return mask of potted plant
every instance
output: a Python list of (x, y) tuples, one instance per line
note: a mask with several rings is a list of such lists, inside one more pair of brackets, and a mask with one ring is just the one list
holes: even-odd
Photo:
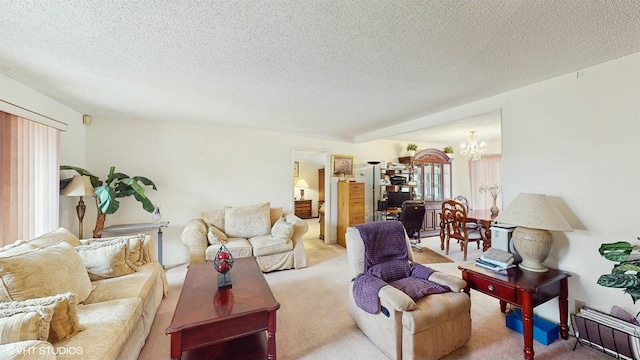
[[(106, 215), (115, 213), (119, 208), (119, 203), (117, 198), (132, 196), (142, 204), (144, 210), (150, 213), (154, 212), (155, 206), (145, 194), (143, 186), (151, 186), (153, 190), (157, 190), (154, 182), (145, 177), (137, 176), (131, 177), (123, 173), (115, 173), (115, 166), (111, 166), (107, 179), (103, 182), (96, 176), (84, 169), (77, 167), (65, 165), (61, 165), (59, 170), (72, 170), (81, 175), (85, 175), (90, 177), (96, 196), (96, 203), (98, 211), (96, 226), (93, 232), (93, 237), (100, 237), (100, 232), (103, 228), (106, 219)], [(71, 179), (60, 179), (60, 190), (67, 186)]]
[(449, 158), (452, 158), (453, 156), (454, 150), (452, 146), (446, 146), (445, 148), (444, 146), (443, 152), (447, 154)]
[(618, 263), (614, 265), (610, 274), (605, 274), (600, 276), (596, 283), (602, 286), (624, 289), (624, 292), (630, 295), (634, 304), (640, 297), (640, 254), (638, 246), (634, 246), (628, 242), (621, 241), (619, 242), (601, 244), (599, 251), (600, 255), (606, 259)]
[(406, 148), (409, 156), (414, 156), (416, 152), (417, 148), (417, 145), (412, 143), (409, 143)]

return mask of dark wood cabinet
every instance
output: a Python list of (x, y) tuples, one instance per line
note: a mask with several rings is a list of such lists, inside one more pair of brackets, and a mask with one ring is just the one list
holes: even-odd
[(302, 219), (308, 219), (312, 218), (312, 212), (311, 208), (312, 204), (312, 200), (295, 200), (295, 215)]
[(409, 165), (411, 180), (415, 181), (416, 185), (412, 187), (412, 198), (424, 202), (427, 209), (423, 225), (423, 236), (431, 236), (439, 234), (439, 215), (441, 211), (442, 202), (452, 198), (452, 159), (442, 151), (438, 149), (426, 149), (419, 152), (413, 157), (400, 157), (398, 162)]

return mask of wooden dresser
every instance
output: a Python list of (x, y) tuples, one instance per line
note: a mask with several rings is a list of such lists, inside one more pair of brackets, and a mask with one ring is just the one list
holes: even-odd
[(295, 200), (295, 215), (302, 219), (308, 219), (312, 218), (312, 212), (311, 208), (312, 204), (312, 200)]
[(337, 227), (337, 241), (339, 245), (346, 247), (346, 240), (345, 235), (347, 227), (364, 223), (365, 219), (364, 192), (364, 183), (350, 182), (343, 182), (339, 181), (338, 184), (337, 208), (338, 212)]

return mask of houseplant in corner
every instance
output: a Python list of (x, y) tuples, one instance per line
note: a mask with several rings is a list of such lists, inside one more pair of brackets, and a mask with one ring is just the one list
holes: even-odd
[[(106, 215), (115, 213), (119, 208), (119, 203), (117, 198), (132, 196), (142, 204), (144, 210), (150, 213), (154, 212), (155, 206), (145, 194), (144, 186), (151, 186), (153, 190), (157, 190), (156, 186), (154, 182), (145, 177), (137, 176), (131, 177), (123, 173), (115, 173), (115, 166), (110, 167), (109, 174), (106, 180), (102, 181), (96, 176), (84, 169), (77, 167), (66, 165), (61, 165), (59, 170), (71, 170), (75, 171), (79, 174), (89, 176), (97, 197), (96, 201), (98, 212), (96, 223), (93, 233), (93, 237), (100, 237), (100, 233), (104, 226), (106, 218)], [(60, 179), (60, 189), (63, 189), (72, 179)]]
[(411, 143), (407, 145), (406, 149), (408, 153), (409, 156), (414, 156), (416, 152), (417, 148), (417, 145), (412, 143)]

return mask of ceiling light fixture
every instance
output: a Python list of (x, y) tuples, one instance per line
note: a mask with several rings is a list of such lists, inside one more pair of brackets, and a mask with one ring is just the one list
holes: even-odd
[(480, 160), (482, 155), (486, 152), (485, 143), (479, 141), (479, 137), (475, 133), (475, 131), (471, 131), (467, 138), (467, 142), (461, 146), (461, 154), (465, 156), (468, 161), (475, 161)]

